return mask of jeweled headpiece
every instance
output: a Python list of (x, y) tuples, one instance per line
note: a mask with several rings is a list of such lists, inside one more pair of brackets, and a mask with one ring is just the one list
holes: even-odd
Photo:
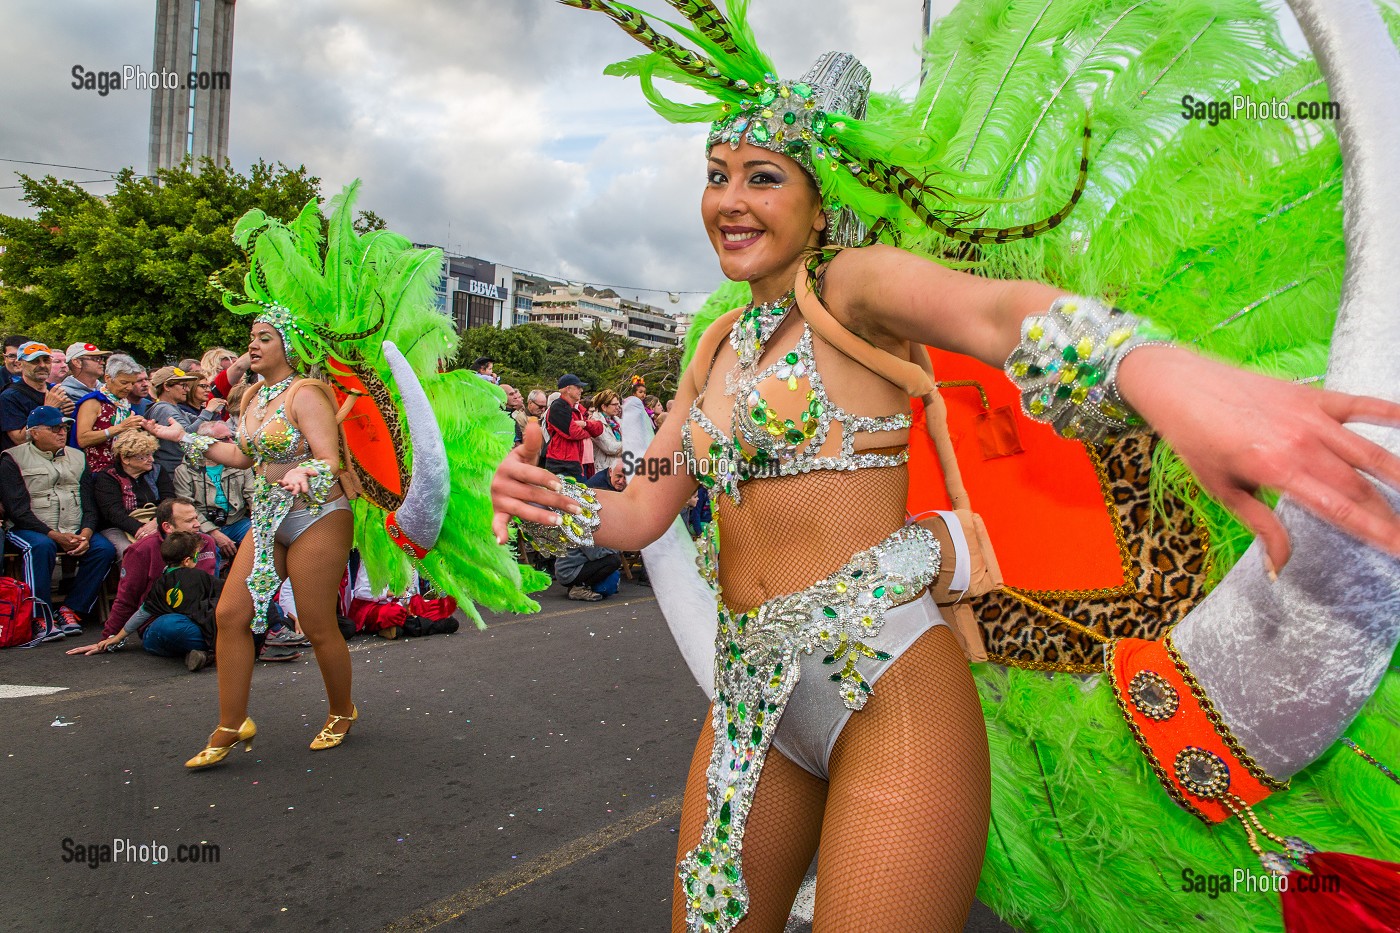
[[(838, 144), (824, 141), (829, 123), (848, 117), (859, 120), (865, 118), (872, 74), (851, 53), (825, 52), (799, 82), (781, 82), (770, 72), (752, 100), (742, 101), (737, 111), (714, 123), (707, 140), (707, 148), (724, 141), (736, 150), (742, 141), (789, 156), (803, 166), (814, 179), (821, 177), (817, 166), (839, 166), (843, 155)], [(864, 238), (866, 228), (850, 208), (828, 209), (828, 240), (838, 245), (852, 245)]]
[(263, 323), (273, 327), (280, 334), (285, 350), (290, 349), (292, 345), (289, 336), (293, 323), (293, 317), (289, 310), (277, 304), (267, 304), (264, 309), (255, 319), (255, 323)]
[[(1036, 222), (1005, 229), (961, 226), (971, 215), (948, 209), (946, 194), (930, 182), (941, 170), (927, 138), (917, 128), (902, 125), (896, 107), (882, 106), (878, 116), (868, 112), (870, 73), (852, 54), (826, 52), (799, 82), (779, 80), (768, 56), (759, 49), (745, 19), (749, 0), (725, 0), (723, 14), (713, 0), (666, 0), (689, 21), (684, 25), (667, 22), (672, 31), (696, 45), (695, 51), (656, 31), (636, 8), (611, 0), (558, 0), (564, 5), (605, 14), (650, 51), (607, 68), (605, 74), (637, 77), (651, 106), (671, 123), (711, 122), (708, 146), (727, 141), (736, 148), (743, 141), (789, 156), (803, 166), (817, 183), (828, 218), (828, 241), (835, 245), (853, 245), (869, 239), (901, 241), (906, 233), (918, 237), (930, 232), (970, 243), (1001, 243), (1037, 235), (1059, 224), (1070, 212), (1087, 175), (1088, 128), (1075, 196), (1055, 214)], [(657, 77), (697, 89), (715, 98), (711, 103), (683, 104), (667, 99), (655, 87)]]

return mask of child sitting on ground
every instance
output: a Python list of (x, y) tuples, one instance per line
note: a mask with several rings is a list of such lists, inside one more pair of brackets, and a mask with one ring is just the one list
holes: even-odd
[(191, 673), (214, 662), (215, 610), (221, 587), (221, 580), (196, 566), (203, 543), (202, 536), (188, 532), (172, 532), (161, 542), (160, 551), (165, 568), (152, 584), (142, 605), (133, 613), (120, 632), (91, 647), (90, 653), (100, 650), (113, 650), (124, 642), (128, 634), (139, 633), (146, 652), (165, 657), (183, 657)]

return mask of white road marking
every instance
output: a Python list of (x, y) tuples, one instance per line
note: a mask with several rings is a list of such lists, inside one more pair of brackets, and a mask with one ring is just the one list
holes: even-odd
[(814, 909), (816, 877), (815, 872), (811, 872), (805, 879), (796, 897), (790, 917), (790, 923), (794, 920), (802, 922), (811, 923)]
[(66, 687), (34, 686), (13, 685), (0, 684), (0, 699), (8, 699), (49, 695), (70, 689)]

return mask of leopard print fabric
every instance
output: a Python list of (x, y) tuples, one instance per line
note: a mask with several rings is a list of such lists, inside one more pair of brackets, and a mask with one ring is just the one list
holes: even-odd
[[(1112, 448), (1093, 448), (1101, 462), (1100, 476), (1114, 507), (1122, 536), (1128, 584), (1124, 593), (1090, 594), (1023, 592), (1036, 602), (1108, 638), (1128, 637), (1155, 640), (1195, 606), (1205, 594), (1208, 542), (1187, 504), (1177, 498), (1168, 496), (1161, 513), (1152, 508), (1148, 480), (1156, 437), (1143, 435), (1122, 440)], [(999, 590), (979, 598), (972, 604), (983, 630), (989, 660), (1011, 666), (1087, 673), (1102, 670), (1103, 645)]]

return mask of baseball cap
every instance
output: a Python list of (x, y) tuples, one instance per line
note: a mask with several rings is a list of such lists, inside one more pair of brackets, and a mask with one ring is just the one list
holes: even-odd
[(41, 405), (33, 409), (27, 417), (26, 426), (31, 427), (43, 426), (50, 427), (58, 427), (73, 423), (73, 419), (65, 417), (59, 409), (53, 406)]
[(197, 381), (199, 377), (176, 367), (166, 366), (157, 370), (151, 377), (151, 384), (158, 389), (169, 382)]
[(66, 360), (71, 361), (85, 357), (92, 357), (107, 356), (111, 355), (111, 351), (105, 351), (90, 343), (84, 343), (80, 342), (69, 345), (65, 352)]
[(51, 356), (52, 351), (47, 345), (38, 341), (29, 341), (22, 345), (18, 349), (18, 359), (23, 362), (31, 362), (41, 357)]
[(560, 377), (557, 383), (557, 388), (561, 389), (568, 386), (576, 386), (582, 389), (588, 389), (588, 384), (582, 381), (575, 374), (569, 373)]

